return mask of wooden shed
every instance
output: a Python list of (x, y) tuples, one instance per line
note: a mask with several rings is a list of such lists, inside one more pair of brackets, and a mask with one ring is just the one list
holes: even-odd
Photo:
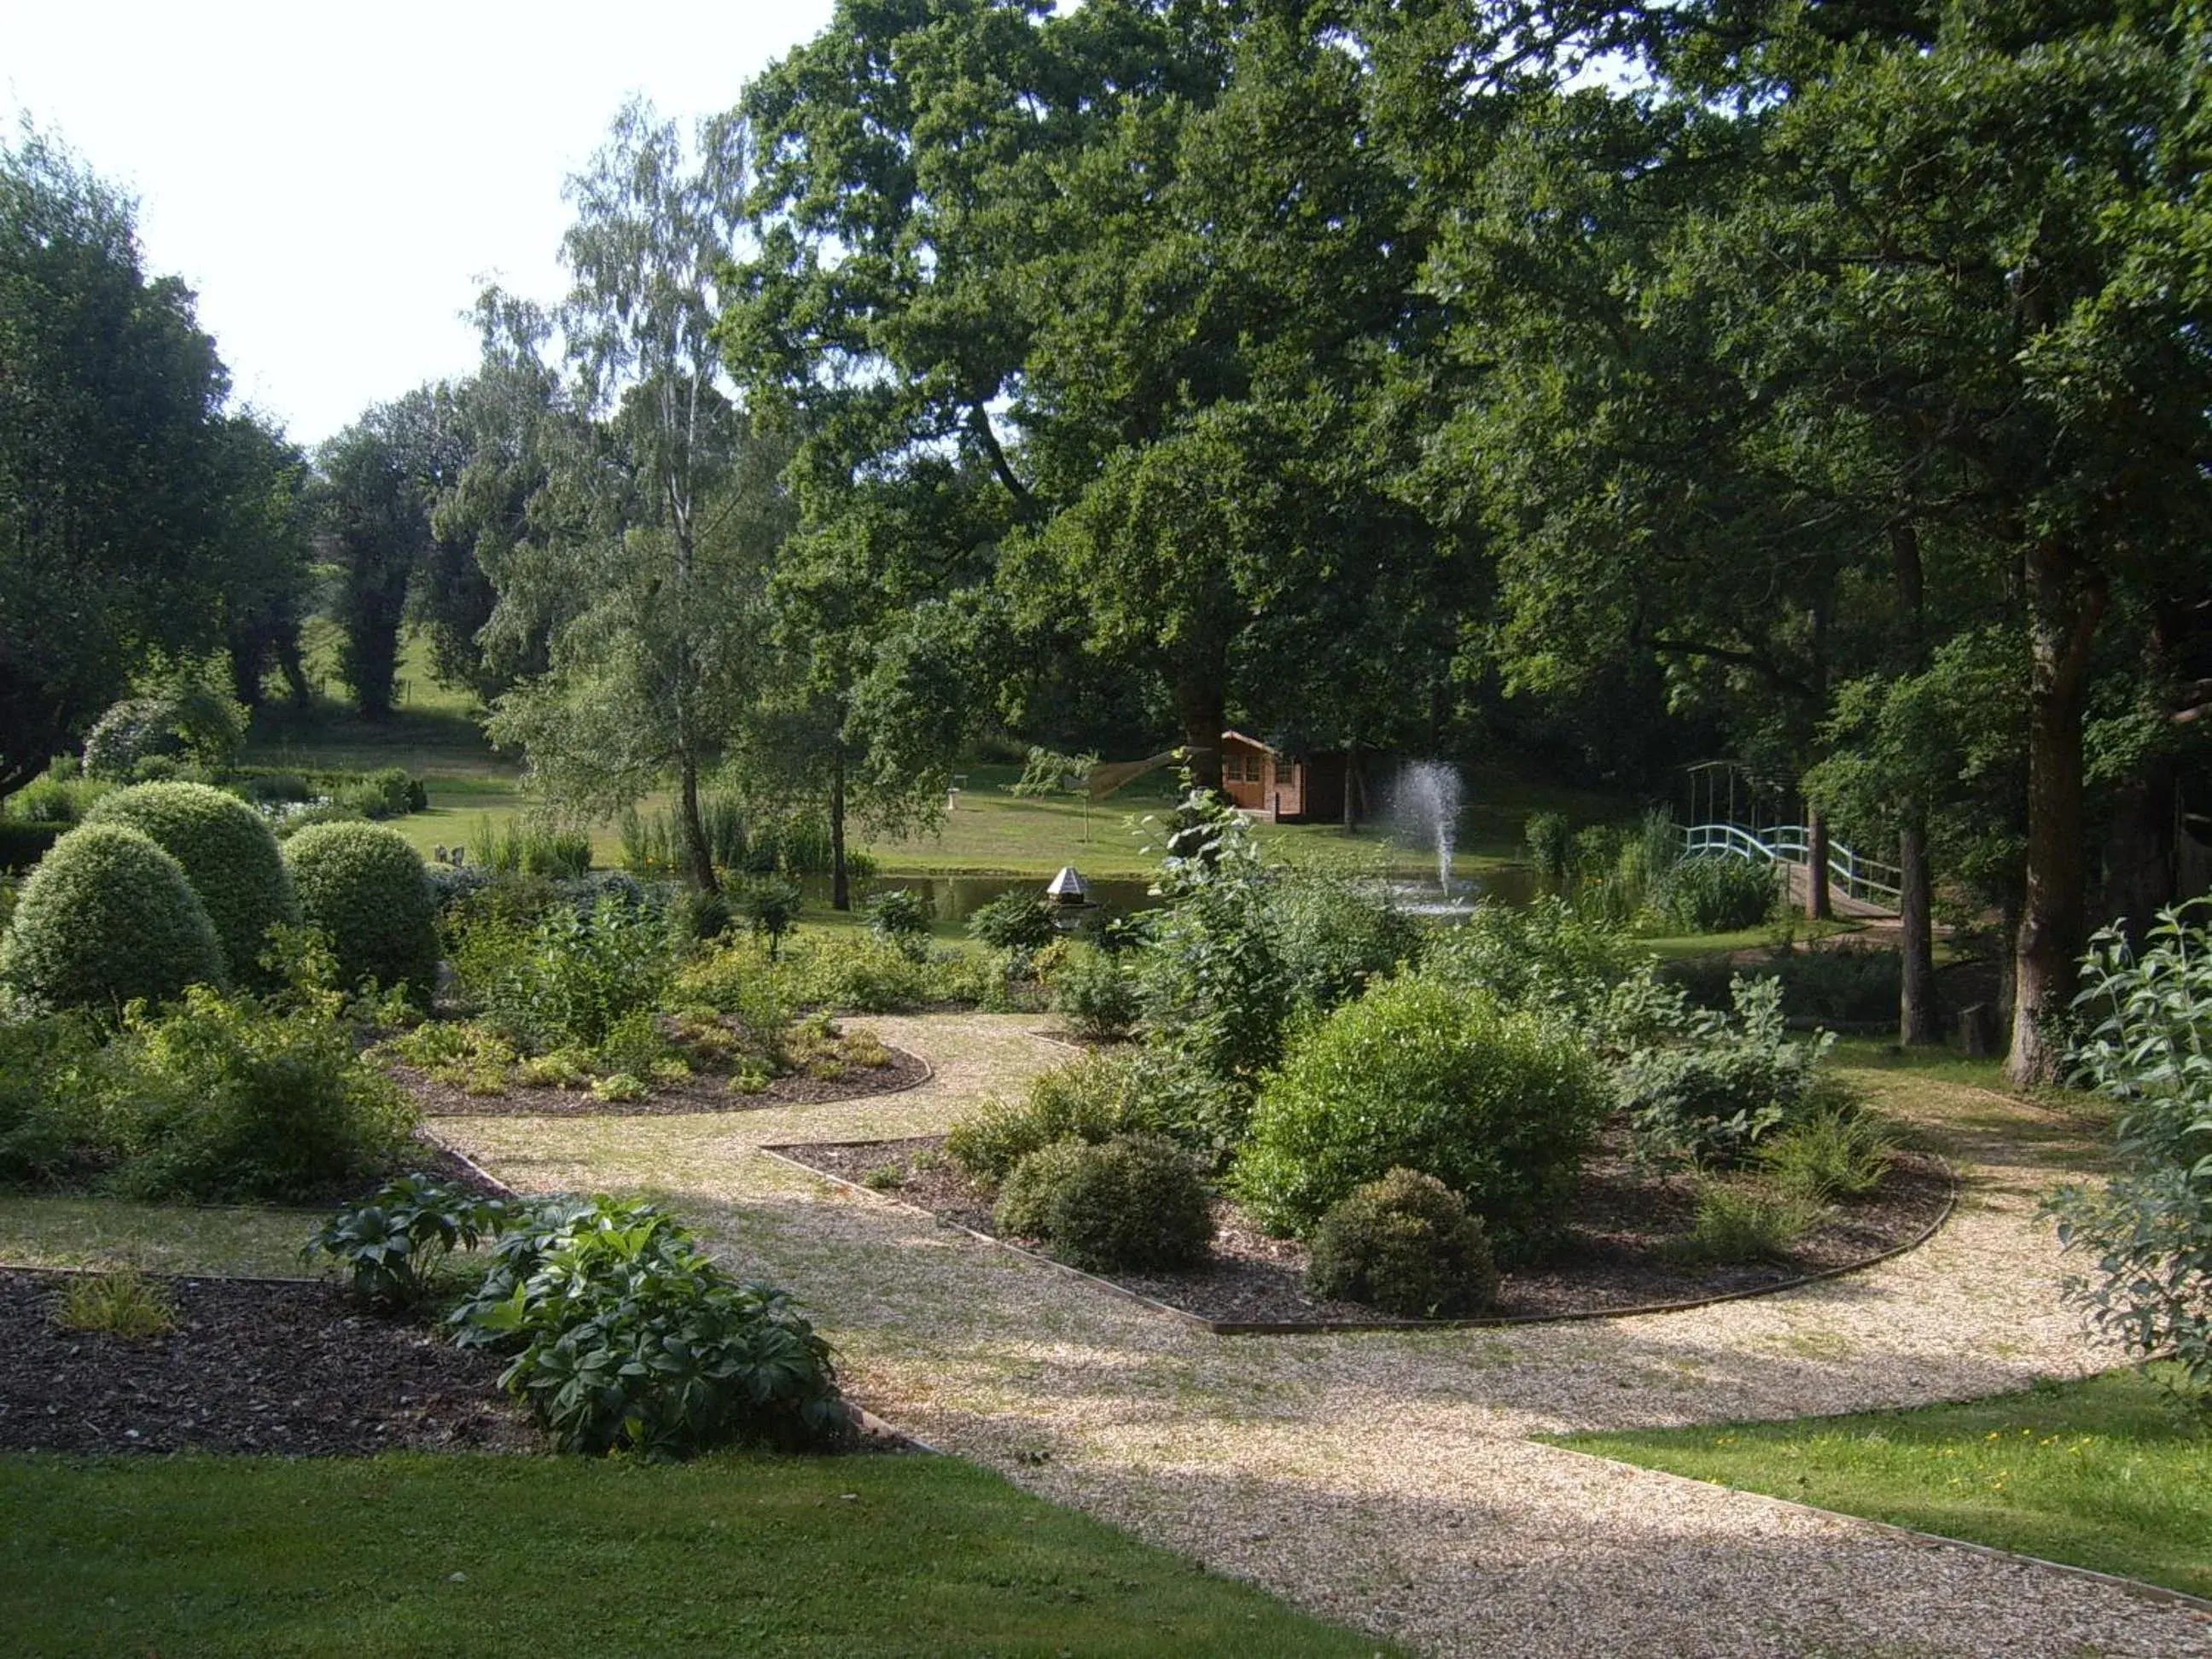
[(1260, 739), (1232, 730), (1223, 732), (1223, 787), (1239, 808), (1277, 823), (1338, 822), (1343, 816), (1347, 772), (1347, 754), (1342, 750), (1295, 756), (1276, 749)]

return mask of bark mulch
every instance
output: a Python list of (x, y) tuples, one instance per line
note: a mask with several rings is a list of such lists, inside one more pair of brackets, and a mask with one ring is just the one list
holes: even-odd
[(393, 1062), (387, 1069), (415, 1097), (424, 1116), (643, 1116), (737, 1112), (825, 1103), (904, 1091), (927, 1081), (933, 1073), (927, 1062), (907, 1051), (886, 1045), (890, 1063), (878, 1067), (855, 1067), (844, 1078), (829, 1081), (799, 1071), (775, 1079), (756, 1093), (732, 1091), (726, 1073), (702, 1069), (678, 1083), (634, 1101), (602, 1101), (583, 1090), (516, 1087), (495, 1095), (471, 1094), (459, 1085), (439, 1080), (419, 1068)]
[(526, 1413), (496, 1389), (501, 1358), (453, 1348), (433, 1328), (357, 1311), (326, 1284), (183, 1279), (156, 1279), (176, 1305), (177, 1328), (165, 1335), (133, 1339), (64, 1330), (52, 1318), (71, 1275), (0, 1268), (0, 1449), (81, 1453), (168, 1452), (184, 1449), (289, 1455), (360, 1455), (395, 1449), (522, 1451), (541, 1445)]
[[(1914, 1241), (1943, 1215), (1952, 1196), (1953, 1181), (1942, 1160), (1917, 1150), (1896, 1152), (1881, 1186), (1866, 1198), (1832, 1207), (1826, 1219), (1778, 1261), (1701, 1267), (1676, 1261), (1668, 1244), (1690, 1231), (1695, 1206), (1689, 1176), (1657, 1175), (1631, 1164), (1620, 1147), (1607, 1146), (1590, 1159), (1568, 1217), (1565, 1243), (1546, 1260), (1504, 1273), (1490, 1320), (1530, 1321), (1585, 1316), (1755, 1292), (1863, 1264)], [(1212, 1252), (1204, 1267), (1180, 1273), (1101, 1275), (1129, 1291), (1217, 1325), (1413, 1324), (1364, 1305), (1311, 1296), (1303, 1287), (1308, 1250), (1298, 1240), (1268, 1237), (1232, 1200), (1216, 1200)], [(811, 1169), (865, 1185), (951, 1222), (995, 1237), (989, 1197), (944, 1155), (942, 1136), (860, 1143), (819, 1143), (767, 1148)]]

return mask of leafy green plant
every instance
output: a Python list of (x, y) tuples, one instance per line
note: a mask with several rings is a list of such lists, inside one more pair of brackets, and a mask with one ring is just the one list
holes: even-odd
[(1559, 812), (1547, 811), (1530, 814), (1524, 824), (1524, 842), (1540, 890), (1547, 895), (1560, 895), (1567, 885), (1571, 863), (1571, 837), (1567, 818)]
[(465, 987), (482, 1006), (484, 1024), (526, 1053), (540, 1054), (570, 1045), (594, 1049), (607, 1042), (618, 1027), (655, 1007), (669, 988), (677, 966), (665, 929), (650, 913), (619, 901), (601, 900), (581, 915), (564, 904), (545, 912), (525, 935), (495, 927), (498, 948), (462, 951), (455, 966)]
[(766, 939), (771, 960), (780, 957), (782, 940), (793, 931), (803, 906), (803, 893), (797, 883), (769, 872), (749, 877), (738, 890), (736, 907), (755, 933)]
[(592, 854), (589, 835), (519, 817), (495, 822), (485, 814), (478, 818), (472, 848), (476, 862), (499, 873), (525, 874), (550, 878), (574, 878), (585, 875), (591, 867)]
[(989, 1187), (1003, 1182), (1024, 1158), (1047, 1146), (1069, 1139), (1099, 1143), (1124, 1132), (1151, 1128), (1132, 1062), (1120, 1055), (1088, 1054), (1035, 1075), (1019, 1103), (990, 1100), (955, 1122), (946, 1138), (946, 1152), (972, 1178)]
[(434, 900), (421, 856), (398, 833), (385, 826), (342, 822), (310, 826), (285, 842), (284, 857), (304, 921), (326, 934), (345, 984), (370, 980), (386, 988), (399, 988), (426, 1006), (436, 983), (439, 954)]
[(1079, 946), (1058, 969), (1052, 980), (1052, 1006), (1078, 1036), (1097, 1041), (1116, 1041), (1129, 1036), (1141, 1012), (1141, 995), (1135, 980), (1115, 955), (1090, 945)]
[(1673, 1243), (1672, 1251), (1679, 1259), (1695, 1264), (1745, 1262), (1780, 1258), (1820, 1219), (1820, 1206), (1804, 1196), (1784, 1190), (1770, 1182), (1746, 1177), (1707, 1179), (1699, 1183), (1692, 1231)]
[(2073, 1054), (2074, 1079), (2120, 1104), (2115, 1133), (2116, 1170), (2101, 1192), (2072, 1186), (2055, 1195), (2051, 1206), (2065, 1249), (2087, 1256), (2093, 1268), (2068, 1279), (2067, 1294), (2085, 1307), (2093, 1323), (2141, 1357), (2168, 1352), (2200, 1387), (2212, 1385), (2212, 906), (2202, 900), (2160, 913), (2138, 952), (2116, 927), (2099, 932), (2083, 963), (2082, 988), (2073, 1006), (2086, 1031)]
[(173, 1299), (163, 1286), (134, 1269), (72, 1277), (52, 1315), (54, 1325), (69, 1331), (107, 1335), (127, 1340), (142, 1340), (173, 1332), (179, 1322)]
[(1739, 977), (1734, 981), (1735, 1018), (1710, 1010), (1696, 1012), (1680, 1033), (1633, 1053), (1619, 1073), (1621, 1101), (1631, 1112), (1638, 1149), (1646, 1158), (1686, 1158), (1705, 1168), (1730, 1168), (1746, 1161), (1765, 1137), (1835, 1097), (1819, 1069), (1834, 1039), (1825, 1031), (1807, 1041), (1792, 1040), (1787, 1033), (1776, 981)]
[(1691, 933), (1718, 933), (1753, 927), (1772, 910), (1778, 898), (1778, 866), (1732, 855), (1686, 857), (1673, 866), (1654, 892), (1656, 904), (1676, 926)]
[(1880, 1119), (1844, 1103), (1814, 1109), (1760, 1146), (1756, 1160), (1767, 1177), (1784, 1192), (1820, 1204), (1861, 1197), (1876, 1189), (1888, 1169), (1894, 1141)]
[(1626, 936), (1617, 928), (1580, 914), (1561, 898), (1544, 897), (1524, 908), (1486, 901), (1478, 903), (1462, 925), (1437, 934), (1422, 957), (1423, 975), (1468, 992), (1486, 995), (1505, 1008), (1545, 1013), (1587, 1028), (1598, 1024), (1616, 986), (1630, 978), (1637, 967), (1636, 955)]
[(1361, 1185), (1326, 1212), (1314, 1233), (1306, 1285), (1316, 1295), (1367, 1304), (1402, 1317), (1436, 1318), (1477, 1313), (1496, 1297), (1497, 1274), (1488, 1239), (1480, 1218), (1471, 1214), (1464, 1199), (1432, 1176), (1397, 1167), (1378, 1181)]
[(969, 935), (996, 952), (1031, 955), (1047, 946), (1055, 936), (1052, 906), (1038, 894), (1015, 889), (979, 907), (969, 915), (966, 925)]
[(933, 907), (927, 891), (908, 888), (891, 888), (872, 896), (866, 906), (871, 932), (910, 957), (920, 959), (927, 956)]
[(1261, 1092), (1234, 1171), (1235, 1188), (1267, 1227), (1306, 1232), (1352, 1190), (1399, 1167), (1425, 1170), (1465, 1196), (1502, 1254), (1527, 1253), (1553, 1232), (1575, 1185), (1586, 1146), (1607, 1104), (1601, 1071), (1574, 1036), (1565, 1028), (1415, 974), (1384, 982), (1302, 1034)]
[(535, 1206), (515, 1218), (495, 1246), (494, 1264), (478, 1293), (453, 1316), (458, 1332), (470, 1343), (516, 1351), (501, 1384), (526, 1403), (561, 1449), (592, 1454), (627, 1449), (650, 1459), (681, 1457), (732, 1440), (799, 1448), (830, 1443), (850, 1431), (851, 1413), (838, 1394), (830, 1349), (780, 1290), (729, 1281), (675, 1219), (647, 1205), (602, 1199)]
[(261, 978), (258, 964), (270, 927), (298, 921), (300, 915), (276, 838), (262, 817), (234, 796), (201, 783), (141, 784), (107, 794), (92, 805), (86, 823), (121, 824), (141, 830), (176, 859), (216, 928), (231, 981), (244, 984)]
[(191, 984), (223, 985), (227, 976), (222, 945), (207, 912), (177, 860), (140, 830), (122, 824), (88, 824), (71, 830), (57, 842), (24, 884), (0, 951), (0, 976), (17, 991), (57, 1008), (78, 1007), (117, 1012), (133, 1000), (174, 998)]
[(1195, 1165), (1181, 1148), (1159, 1137), (1123, 1133), (1099, 1142), (1066, 1139), (1031, 1153), (1013, 1167), (994, 1212), (994, 1224), (1012, 1236), (1042, 1238), (1055, 1256), (1090, 1271), (1170, 1271), (1191, 1266), (1203, 1256), (1214, 1231), (1210, 1200)]
[(775, 972), (785, 1003), (793, 1007), (833, 1008), (857, 1013), (890, 1013), (951, 1004), (976, 1005), (988, 994), (988, 969), (968, 951), (932, 951), (919, 959), (869, 934), (821, 934), (802, 935), (782, 952)]
[(430, 1295), (440, 1267), (453, 1252), (474, 1249), (497, 1229), (507, 1212), (501, 1202), (414, 1172), (387, 1182), (365, 1205), (339, 1212), (311, 1237), (303, 1253), (310, 1259), (327, 1257), (346, 1272), (349, 1293), (358, 1301), (374, 1307), (404, 1308), (418, 1304)]

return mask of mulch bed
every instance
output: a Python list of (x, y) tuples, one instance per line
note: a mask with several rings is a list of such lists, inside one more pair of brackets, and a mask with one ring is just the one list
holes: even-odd
[(726, 1073), (700, 1070), (686, 1079), (636, 1100), (602, 1101), (583, 1090), (516, 1087), (498, 1095), (476, 1095), (413, 1066), (394, 1062), (386, 1068), (413, 1095), (425, 1117), (506, 1115), (560, 1117), (592, 1115), (657, 1115), (737, 1112), (825, 1103), (898, 1092), (915, 1087), (933, 1074), (927, 1062), (909, 1052), (885, 1044), (890, 1062), (882, 1067), (856, 1067), (845, 1078), (827, 1081), (800, 1071), (775, 1079), (757, 1093), (731, 1091)]
[[(1582, 1316), (1752, 1293), (1864, 1263), (1914, 1241), (1943, 1215), (1954, 1187), (1942, 1161), (1919, 1151), (1898, 1152), (1881, 1186), (1869, 1197), (1832, 1208), (1827, 1219), (1778, 1261), (1698, 1267), (1676, 1261), (1668, 1252), (1669, 1242), (1688, 1232), (1695, 1212), (1690, 1177), (1657, 1175), (1632, 1164), (1618, 1139), (1602, 1145), (1589, 1161), (1568, 1218), (1565, 1243), (1547, 1260), (1504, 1273), (1491, 1321), (1534, 1321)], [(1308, 1250), (1299, 1241), (1269, 1237), (1233, 1202), (1218, 1199), (1212, 1255), (1202, 1268), (1171, 1273), (1104, 1275), (1117, 1285), (1206, 1322), (1224, 1326), (1419, 1325), (1429, 1322), (1396, 1320), (1368, 1306), (1311, 1296), (1303, 1287)], [(769, 1148), (806, 1167), (854, 1182), (896, 1171), (897, 1184), (878, 1188), (885, 1195), (994, 1237), (989, 1199), (942, 1153), (942, 1136), (860, 1143), (820, 1143)]]
[(177, 1308), (177, 1328), (165, 1335), (133, 1340), (59, 1329), (51, 1317), (70, 1275), (0, 1268), (0, 1449), (86, 1453), (205, 1451), (354, 1455), (394, 1449), (520, 1451), (542, 1444), (526, 1413), (495, 1389), (502, 1359), (454, 1348), (429, 1328), (355, 1310), (328, 1285), (185, 1279), (160, 1279)]

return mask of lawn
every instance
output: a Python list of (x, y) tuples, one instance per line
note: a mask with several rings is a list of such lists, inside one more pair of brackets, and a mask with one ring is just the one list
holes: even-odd
[(2212, 1400), (2181, 1397), (2154, 1377), (2121, 1370), (2081, 1382), (2040, 1384), (2026, 1393), (1905, 1411), (1669, 1431), (1563, 1436), (1555, 1443), (1632, 1463), (2212, 1596)]
[(0, 1620), (16, 1655), (107, 1653), (317, 1655), (810, 1653), (847, 1655), (1382, 1655), (1386, 1644), (1305, 1618), (1260, 1592), (1019, 1491), (993, 1474), (946, 1457), (786, 1458), (725, 1453), (677, 1468), (576, 1459), (399, 1455), (356, 1461), (185, 1456), (71, 1462), (41, 1457), (0, 1458)]
[(0, 1265), (63, 1269), (132, 1267), (151, 1273), (270, 1277), (308, 1277), (312, 1270), (302, 1261), (301, 1247), (328, 1212), (243, 1206), (166, 1206), (102, 1197), (0, 1192)]

